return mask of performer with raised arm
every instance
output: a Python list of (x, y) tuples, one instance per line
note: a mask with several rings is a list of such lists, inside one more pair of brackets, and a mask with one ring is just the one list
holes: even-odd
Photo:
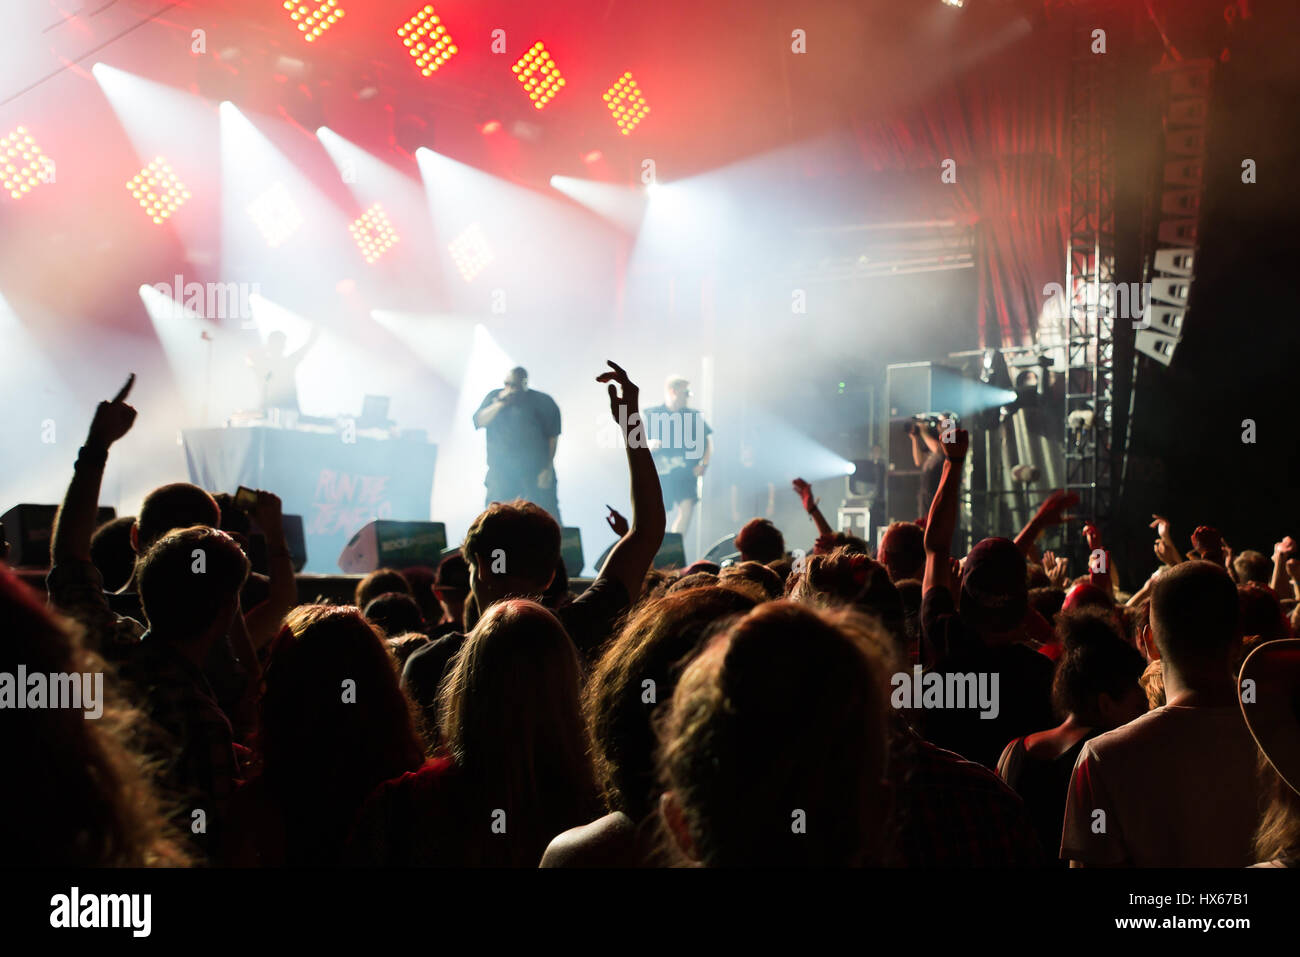
[(666, 512), (678, 509), (669, 531), (685, 535), (696, 504), (699, 500), (699, 480), (707, 470), (712, 453), (711, 429), (700, 411), (686, 405), (692, 393), (687, 378), (673, 375), (665, 382), (665, 403), (645, 410), (644, 415), (646, 439), (654, 457), (663, 492)]
[(485, 429), (487, 446), (486, 505), (496, 502), (508, 502), (518, 498), (538, 504), (560, 522), (554, 460), (561, 428), (561, 415), (557, 404), (549, 395), (528, 388), (528, 372), (522, 366), (509, 370), (501, 388), (488, 393), (473, 416), (475, 429)]
[(257, 377), (262, 411), (268, 413), (273, 411), (300, 413), (296, 376), (299, 365), (319, 338), (320, 330), (318, 326), (313, 325), (306, 343), (292, 353), (286, 353), (287, 338), (284, 332), (277, 330), (270, 333), (260, 351), (249, 355), (246, 361)]

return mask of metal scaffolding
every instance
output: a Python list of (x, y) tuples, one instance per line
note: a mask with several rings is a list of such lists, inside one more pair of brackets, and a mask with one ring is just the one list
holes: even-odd
[[(1115, 156), (1116, 135), (1115, 76), (1109, 57), (1091, 52), (1092, 20), (1080, 16), (1074, 25), (1069, 114), (1070, 144), (1069, 223), (1066, 290), (1069, 298), (1066, 331), (1064, 487), (1079, 494), (1078, 514), (1105, 526), (1111, 514), (1113, 484), (1112, 404), (1114, 395), (1115, 253)], [(1082, 540), (1082, 523), (1067, 523), (1064, 531), (1066, 551), (1076, 551)]]

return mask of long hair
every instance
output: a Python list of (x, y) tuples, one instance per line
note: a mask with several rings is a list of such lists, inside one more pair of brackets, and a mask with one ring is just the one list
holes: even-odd
[(299, 606), (289, 614), (269, 653), (255, 745), (262, 764), (262, 781), (285, 817), (287, 863), (325, 863), (339, 849), (353, 815), (366, 796), (381, 782), (420, 767), (424, 757), (409, 701), (401, 689), (394, 661), (383, 640), (355, 607), (320, 605)]
[(1261, 751), (1259, 757), (1259, 774), (1264, 787), (1263, 792), (1268, 801), (1255, 836), (1254, 846), (1258, 861), (1265, 862), (1280, 858), (1290, 859), (1290, 866), (1296, 866), (1300, 857), (1300, 794), (1293, 790), (1277, 772)]
[(6, 623), (0, 646), (0, 672), (15, 676), (19, 665), (25, 666), (28, 675), (100, 675), (103, 689), (102, 716), (91, 719), (75, 708), (6, 708), (0, 711), (0, 750), (14, 779), (0, 790), (0, 842), (7, 865), (17, 867), (188, 866), (191, 862), (183, 837), (175, 830), (153, 785), (153, 770), (137, 746), (146, 719), (128, 705), (116, 687), (117, 678), (103, 659), (85, 646), (81, 628), (45, 609), (36, 594), (9, 571), (0, 567), (0, 619)]
[(482, 853), (485, 859), (468, 863), (536, 866), (550, 839), (564, 830), (591, 821), (601, 810), (579, 703), (580, 670), (576, 650), (561, 624), (549, 610), (532, 601), (517, 599), (498, 602), (488, 609), (468, 636), (439, 692), (440, 736), (458, 771), (465, 814), (485, 824), (496, 812), (505, 812), (505, 832), (496, 843), (476, 842), (470, 853)]
[(907, 641), (905, 617), (902, 599), (885, 566), (844, 546), (839, 546), (829, 554), (815, 554), (807, 557), (802, 569), (791, 574), (786, 584), (786, 594), (791, 600), (817, 607), (833, 607), (847, 605), (877, 617), (895, 640), (900, 651), (905, 650)]
[(654, 810), (658, 788), (655, 765), (656, 738), (652, 718), (659, 705), (670, 702), (677, 680), (710, 628), (732, 616), (747, 612), (757, 604), (754, 598), (730, 588), (713, 586), (683, 590), (641, 603), (596, 663), (584, 689), (583, 706), (593, 741), (593, 755), (597, 777), (608, 809), (623, 811), (639, 822)]
[(886, 677), (880, 650), (890, 647), (877, 626), (851, 611), (821, 612), (786, 601), (762, 604), (711, 641), (681, 676), (661, 731), (660, 782), (681, 810), (696, 860), (707, 866), (854, 866), (881, 861), (887, 806), (885, 775), (887, 744)]

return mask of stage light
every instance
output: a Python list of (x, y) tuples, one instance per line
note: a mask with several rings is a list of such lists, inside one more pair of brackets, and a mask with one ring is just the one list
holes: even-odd
[(630, 72), (625, 72), (602, 96), (612, 116), (623, 135), (628, 135), (649, 112), (650, 108)]
[(538, 41), (513, 65), (512, 69), (535, 108), (540, 110), (551, 100), (566, 83), (553, 59), (542, 43)]
[(457, 47), (431, 5), (426, 5), (396, 31), (423, 76), (430, 76), (459, 51)]
[(285, 0), (283, 7), (290, 14), (290, 19), (296, 23), (306, 42), (313, 42), (345, 15), (345, 11), (338, 5), (338, 0), (328, 0), (314, 5)]
[(498, 120), (489, 120), (481, 125), (480, 132), (484, 135), (490, 135), (499, 131), (502, 129), (502, 123)]
[(945, 5), (953, 7), (960, 8), (964, 6), (964, 0), (941, 0)]
[(481, 226), (477, 223), (473, 223), (451, 242), (448, 247), (459, 271), (466, 282), (471, 282), (495, 259), (494, 254), (483, 233)]
[(396, 233), (379, 203), (375, 203), (348, 226), (358, 247), (368, 264), (372, 264), (385, 254), (399, 239)]
[(586, 153), (582, 158), (585, 165), (592, 165), (599, 162), (603, 159), (603, 151), (596, 149)]
[(303, 217), (283, 183), (277, 182), (247, 205), (247, 211), (262, 233), (268, 245), (273, 248), (280, 246), (292, 236), (303, 223)]
[(54, 165), (41, 150), (25, 127), (19, 126), (0, 140), (0, 162), (3, 166), (3, 186), (15, 200), (21, 198), (42, 182), (50, 182), (49, 170)]
[(180, 208), (191, 197), (191, 193), (177, 177), (163, 158), (159, 155), (126, 183), (126, 187), (155, 224), (161, 224)]

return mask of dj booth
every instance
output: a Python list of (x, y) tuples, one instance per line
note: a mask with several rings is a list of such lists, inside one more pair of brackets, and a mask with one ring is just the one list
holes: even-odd
[(191, 482), (210, 490), (234, 493), (240, 485), (273, 492), (281, 498), (284, 513), (302, 515), (307, 556), (306, 571), (325, 574), (338, 572), (337, 558), (348, 540), (363, 526), (376, 519), (428, 520), (438, 446), (413, 438), (371, 438), (358, 433), (346, 436), (337, 430), (317, 431), (258, 426), (248, 427), (186, 430), (181, 433)]

